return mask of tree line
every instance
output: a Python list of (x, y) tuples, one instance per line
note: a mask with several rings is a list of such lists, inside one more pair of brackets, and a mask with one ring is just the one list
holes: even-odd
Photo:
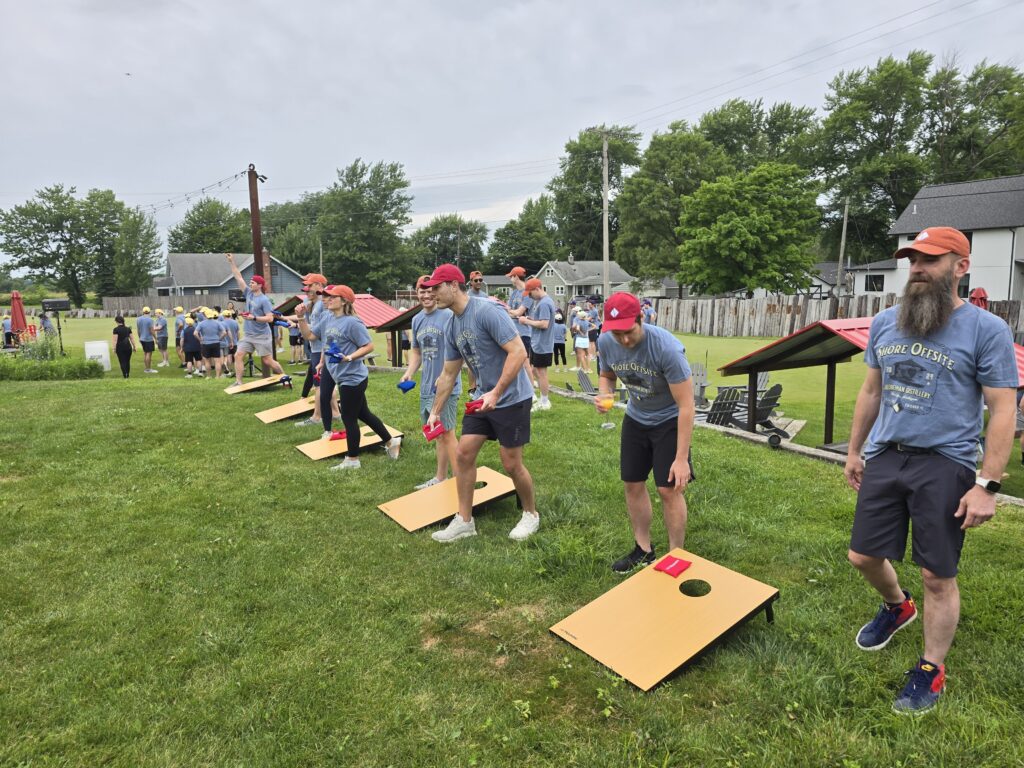
[[(516, 264), (535, 272), (549, 260), (598, 260), (602, 252), (602, 143), (608, 140), (610, 257), (640, 278), (670, 277), (707, 294), (752, 289), (785, 290), (808, 286), (815, 262), (836, 259), (844, 205), (850, 203), (847, 252), (857, 264), (887, 257), (894, 247), (887, 229), (922, 186), (1024, 173), (1024, 76), (1014, 67), (984, 62), (964, 73), (954, 60), (936, 64), (931, 54), (915, 50), (902, 59), (887, 57), (868, 67), (840, 73), (829, 84), (822, 110), (781, 102), (766, 106), (762, 100), (731, 99), (691, 124), (680, 120), (653, 134), (645, 149), (636, 127), (611, 125), (585, 129), (565, 144), (558, 171), (541, 195), (526, 202), (518, 215), (495, 230), (489, 245), (487, 224), (452, 214), (437, 215), (428, 225), (407, 235), (413, 198), (401, 163), (352, 161), (329, 188), (262, 209), (263, 242), (275, 256), (299, 271), (319, 271), (339, 275), (357, 289), (388, 292), (445, 261), (500, 275)], [(100, 296), (143, 289), (160, 256), (153, 221), (118, 202), (111, 191), (93, 190), (80, 200), (59, 185), (40, 191), (32, 201), (0, 214), (0, 250), (13, 257), (13, 266), (59, 284), (77, 302), (91, 286)], [(198, 201), (168, 233), (169, 252), (251, 251), (249, 212), (210, 198)]]

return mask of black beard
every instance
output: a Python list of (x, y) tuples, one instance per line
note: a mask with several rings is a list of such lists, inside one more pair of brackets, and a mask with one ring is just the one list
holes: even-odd
[[(954, 309), (954, 303), (952, 298), (954, 281), (953, 271), (951, 269), (947, 274), (928, 283), (908, 283), (905, 289), (898, 308), (897, 325), (900, 330), (911, 336), (925, 337), (944, 326)], [(914, 288), (920, 285), (924, 288)]]

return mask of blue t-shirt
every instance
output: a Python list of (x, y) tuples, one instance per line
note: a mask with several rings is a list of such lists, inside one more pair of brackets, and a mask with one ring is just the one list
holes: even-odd
[(601, 311), (595, 307), (588, 310), (586, 310), (590, 321), (593, 328), (600, 328), (602, 323), (601, 320)]
[(175, 316), (175, 338), (180, 340), (183, 329), (185, 326), (185, 314), (179, 314)]
[[(263, 294), (256, 295), (247, 287), (245, 293), (247, 311), (256, 316), (264, 316), (273, 312), (273, 306), (267, 297)], [(268, 340), (272, 338), (270, 324), (246, 318), (244, 328), (245, 336), (251, 340), (259, 339)]]
[(532, 301), (532, 305), (528, 310), (527, 316), (533, 320), (548, 321), (548, 327), (543, 329), (531, 327), (532, 332), (531, 345), (532, 351), (539, 354), (552, 354), (555, 338), (554, 317), (556, 308), (551, 298), (545, 295), (540, 300)]
[(9, 317), (3, 320), (3, 333), (7, 333), (11, 332), (12, 328), (12, 321)]
[[(431, 398), (436, 390), (435, 384), (444, 367), (444, 332), (453, 315), (451, 309), (437, 309), (430, 313), (422, 311), (412, 319), (412, 348), (421, 350), (421, 398)], [(462, 391), (461, 374), (456, 379), (452, 394), (459, 395)]]
[(182, 346), (184, 351), (189, 352), (198, 352), (202, 349), (200, 343), (195, 334), (196, 326), (186, 324), (182, 332)]
[(669, 388), (669, 384), (677, 384), (690, 378), (691, 370), (686, 358), (684, 345), (668, 331), (656, 326), (643, 326), (643, 337), (637, 346), (631, 349), (624, 348), (610, 333), (602, 334), (597, 341), (601, 373), (612, 371), (630, 393), (626, 414), (643, 425), (654, 426), (678, 417), (678, 407)]
[(881, 370), (882, 386), (880, 408), (865, 445), (865, 457), (879, 455), (892, 441), (933, 450), (972, 469), (976, 468), (977, 446), (983, 423), (982, 386), (1016, 388), (1018, 384), (1016, 359), (1009, 327), (1000, 317), (965, 302), (954, 311), (942, 329), (925, 338), (906, 336), (896, 325), (898, 306), (878, 313), (872, 322), (865, 357), (866, 365)]
[[(307, 299), (307, 321), (311, 329), (321, 318), (323, 314), (328, 312), (323, 301), (317, 301), (311, 305)], [(313, 340), (309, 341), (311, 353), (320, 353), (323, 349), (323, 344), (322, 340), (318, 338), (314, 338)]]
[(219, 344), (220, 340), (220, 334), (226, 331), (220, 320), (207, 318), (200, 321), (196, 328), (196, 334), (202, 344), (207, 345)]
[(467, 291), (467, 295), (471, 298), (488, 298), (488, 292), (484, 288), (479, 289), (470, 287)]
[(240, 327), (237, 321), (233, 318), (225, 318), (221, 321), (227, 333), (225, 338), (229, 347), (233, 346), (237, 346)]
[(153, 327), (153, 319), (148, 315), (143, 315), (137, 318), (137, 323), (138, 337), (140, 342), (152, 342), (154, 339), (152, 331)]
[(565, 344), (566, 340), (566, 335), (567, 329), (564, 323), (554, 322), (554, 335), (553, 340), (554, 344)]
[(577, 335), (587, 335), (594, 326), (593, 325), (588, 318), (581, 318), (577, 316), (573, 321), (573, 326), (578, 326)]
[(163, 317), (157, 316), (153, 321), (154, 334), (157, 339), (168, 339), (168, 325), (167, 320)]
[[(502, 306), (489, 301), (469, 300), (461, 316), (455, 312), (445, 331), (445, 361), (463, 359), (471, 370), (480, 390), (485, 393), (491, 391), (499, 381), (508, 354), (501, 346), (518, 337), (515, 323)], [(504, 407), (517, 404), (532, 397), (533, 391), (531, 383), (524, 369), (520, 368), (516, 377), (500, 398), (496, 407)]]
[(300, 336), (300, 332), (297, 326), (289, 326), (289, 337), (296, 337)]
[(325, 351), (335, 346), (339, 351), (338, 358), (324, 354), (325, 366), (336, 384), (346, 386), (356, 386), (368, 377), (368, 371), (362, 360), (347, 362), (342, 357), (351, 354), (371, 341), (369, 333), (362, 321), (354, 315), (343, 315), (336, 317), (328, 310), (321, 314), (316, 325), (310, 329), (323, 343)]
[(655, 311), (652, 306), (648, 305), (644, 305), (642, 309), (643, 319), (644, 324), (649, 325), (655, 325), (656, 323), (653, 318)]
[[(508, 302), (507, 302), (509, 310), (516, 310), (522, 307), (526, 307), (527, 311), (527, 316), (534, 302), (529, 296), (524, 294), (522, 290), (514, 289), (510, 294)], [(518, 317), (514, 321), (520, 337), (531, 337), (533, 332), (532, 327), (518, 323)]]

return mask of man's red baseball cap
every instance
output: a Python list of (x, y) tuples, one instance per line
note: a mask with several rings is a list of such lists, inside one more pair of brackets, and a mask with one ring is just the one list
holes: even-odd
[(481, 278), (482, 280), (483, 276), (482, 273), (479, 271), (472, 271), (469, 276), (471, 280), (477, 278)]
[(939, 255), (950, 253), (966, 258), (970, 257), (970, 244), (966, 236), (956, 228), (940, 226), (924, 229), (918, 234), (913, 242), (897, 250), (894, 255), (895, 259), (909, 256), (911, 251), (931, 255)]
[(255, 282), (262, 287), (265, 287), (266, 283), (265, 279), (261, 276), (255, 274), (251, 279), (252, 282)]
[(533, 290), (538, 289), (543, 287), (541, 280), (537, 278), (532, 278), (526, 281), (525, 284), (524, 290), (528, 292)]
[(612, 294), (604, 303), (604, 321), (602, 327), (602, 332), (613, 331), (624, 331), (632, 328), (641, 312), (641, 305), (636, 296), (626, 292), (619, 292)]
[(457, 282), (465, 285), (466, 279), (462, 271), (456, 266), (452, 264), (442, 264), (435, 269), (429, 278), (421, 283), (421, 287), (433, 287), (445, 282)]
[(507, 277), (524, 277), (526, 274), (526, 269), (520, 266), (514, 266), (506, 276)]

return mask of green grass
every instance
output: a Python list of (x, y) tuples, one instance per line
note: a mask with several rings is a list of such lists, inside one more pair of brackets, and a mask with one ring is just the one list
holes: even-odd
[[(182, 381), (175, 370), (158, 376), (3, 385), (4, 428), (0, 436), (0, 765), (222, 766), (719, 765), (840, 766), (1021, 765), (1023, 590), (1020, 574), (1021, 510), (1003, 508), (992, 523), (969, 533), (962, 569), (963, 621), (949, 661), (949, 688), (939, 711), (924, 720), (899, 718), (888, 707), (920, 647), (920, 622), (878, 654), (856, 652), (852, 635), (876, 608), (876, 597), (844, 560), (854, 500), (838, 468), (698, 429), (693, 450), (699, 481), (691, 487), (688, 549), (781, 589), (774, 626), (755, 618), (686, 670), (650, 693), (642, 694), (546, 631), (549, 626), (619, 583), (607, 564), (631, 546), (616, 469), (617, 432), (599, 429), (600, 417), (584, 404), (556, 399), (554, 410), (537, 416), (526, 460), (535, 478), (543, 521), (539, 535), (520, 545), (505, 537), (519, 516), (511, 500), (495, 504), (478, 517), (479, 537), (443, 548), (423, 533), (407, 534), (375, 508), (431, 474), (433, 456), (416, 432), (415, 400), (396, 394), (397, 375), (373, 374), (369, 399), (379, 416), (410, 434), (398, 463), (371, 449), (359, 472), (341, 477), (293, 450), (301, 434), (288, 423), (263, 425), (251, 414), (295, 396), (282, 390), (228, 398), (217, 381)], [(898, 567), (907, 587), (919, 594), (920, 578), (910, 564)], [(496, 449), (488, 445), (481, 462), (499, 468)]]

